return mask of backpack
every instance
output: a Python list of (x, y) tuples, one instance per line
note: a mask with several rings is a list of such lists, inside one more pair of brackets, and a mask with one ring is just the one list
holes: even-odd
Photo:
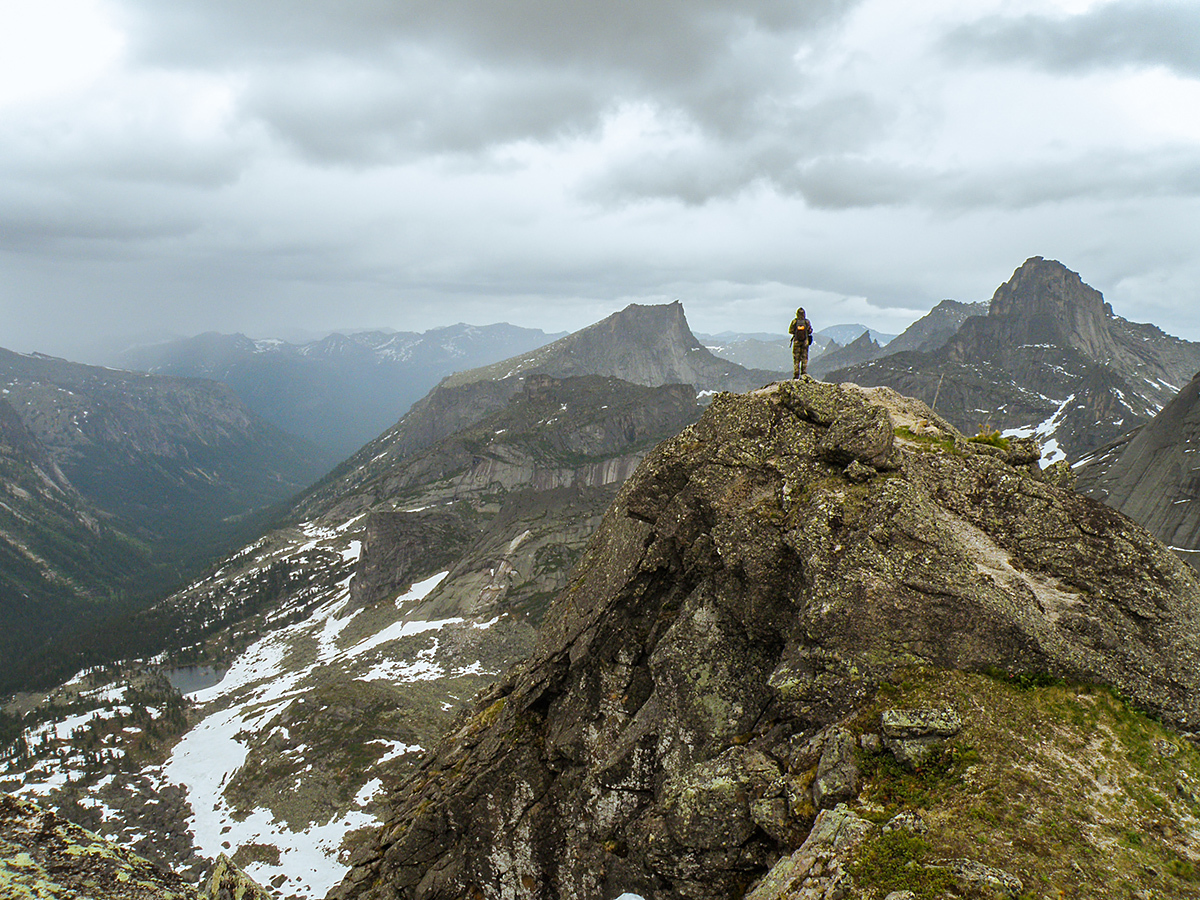
[(811, 345), (813, 341), (813, 337), (810, 326), (807, 319), (794, 318), (789, 328), (793, 341), (798, 338), (807, 339), (807, 344)]

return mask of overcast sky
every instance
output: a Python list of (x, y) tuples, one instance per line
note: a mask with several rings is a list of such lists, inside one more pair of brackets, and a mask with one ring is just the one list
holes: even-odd
[(800, 303), (818, 328), (846, 321), (897, 332), (943, 298), (983, 301), (1030, 255), (1059, 259), (1104, 293), (1118, 314), (1200, 341), (1200, 3), (1075, 0), (231, 0), (0, 0), (0, 346), (70, 355), (104, 335), (215, 330), (265, 336), (373, 325), (416, 331), (450, 323), (508, 321), (549, 331), (579, 328), (631, 302), (682, 300), (695, 331), (782, 331)]

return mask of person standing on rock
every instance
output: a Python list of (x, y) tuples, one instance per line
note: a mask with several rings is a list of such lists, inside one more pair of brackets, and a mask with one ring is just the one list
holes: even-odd
[(797, 309), (796, 316), (792, 321), (789, 327), (791, 338), (794, 366), (794, 379), (798, 379), (802, 374), (807, 374), (807, 368), (809, 347), (813, 340), (812, 326), (805, 314), (803, 307)]

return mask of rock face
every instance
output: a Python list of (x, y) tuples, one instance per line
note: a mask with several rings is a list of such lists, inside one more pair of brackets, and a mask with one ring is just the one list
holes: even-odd
[(1093, 458), (1084, 461), (1077, 471), (1080, 490), (1133, 518), (1196, 567), (1200, 569), (1200, 375), (1196, 376), (1152, 421), (1134, 433), (1097, 452)]
[(993, 296), (988, 314), (966, 317), (957, 333), (940, 348), (900, 352), (830, 374), (830, 380), (887, 386), (932, 405), (953, 424), (967, 432), (1001, 429), (1041, 437), (1050, 452), (1048, 462), (1065, 457), (1075, 460), (1150, 420), (1200, 368), (1200, 345), (1170, 337), (1151, 325), (1134, 324), (1114, 315), (1102, 296), (1059, 262), (1036, 257), (1027, 260)]
[[(480, 698), (392, 801), (390, 818), (331, 898), (590, 898), (634, 891), (658, 899), (740, 897), (782, 857), (800, 847), (813, 820), (808, 786), (817, 762), (811, 738), (854, 713), (890, 672), (916, 664), (950, 670), (997, 667), (1105, 682), (1183, 729), (1200, 726), (1200, 583), (1186, 565), (1131, 521), (1098, 503), (1046, 483), (1026, 454), (971, 444), (921, 404), (887, 391), (802, 381), (780, 383), (744, 396), (719, 395), (699, 422), (658, 447), (625, 485), (570, 581), (546, 615), (534, 655)], [(858, 484), (844, 477), (853, 465), (874, 473)]]

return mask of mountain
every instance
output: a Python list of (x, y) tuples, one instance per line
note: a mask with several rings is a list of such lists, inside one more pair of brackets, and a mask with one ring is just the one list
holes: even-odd
[(950, 341), (931, 351), (907, 350), (828, 374), (829, 379), (868, 385), (886, 385), (931, 404), (950, 421), (964, 430), (999, 430), (1044, 438), (1049, 459), (1078, 458), (1151, 419), (1200, 368), (1200, 345), (1169, 336), (1153, 325), (1131, 323), (1115, 315), (1099, 293), (1060, 263), (1033, 256), (993, 295), (987, 315), (968, 316)]
[(349, 491), (406, 456), (416, 453), (502, 408), (524, 387), (526, 377), (535, 373), (560, 378), (589, 374), (612, 377), (634, 384), (652, 386), (687, 383), (706, 396), (719, 391), (743, 391), (781, 378), (785, 373), (748, 369), (715, 356), (700, 344), (688, 326), (682, 304), (677, 302), (659, 306), (631, 305), (605, 319), (539, 349), (490, 366), (460, 372), (446, 378), (420, 401), (393, 427), (369, 443), (304, 495), (298, 507), (304, 514)]
[(211, 543), (211, 534), (228, 528), (230, 520), (289, 497), (323, 471), (330, 461), (300, 440), (288, 436), (251, 413), (226, 386), (202, 380), (148, 375), (79, 364), (38, 354), (24, 355), (0, 349), (0, 385), (4, 396), (70, 482), (91, 504), (124, 522), (141, 539), (153, 543), (164, 542), (176, 549)]
[[(809, 372), (818, 378), (824, 378), (836, 370), (857, 365), (905, 351), (931, 352), (943, 346), (956, 333), (967, 318), (974, 315), (985, 315), (989, 306), (985, 303), (968, 304), (945, 299), (924, 316), (912, 324), (899, 336), (875, 335), (865, 329), (845, 346), (833, 345), (828, 351), (810, 360)], [(851, 326), (851, 332), (863, 326)], [(891, 338), (881, 343), (879, 338)]]
[(280, 340), (255, 340), (239, 334), (212, 333), (124, 350), (115, 360), (123, 368), (176, 376), (212, 379), (229, 385), (251, 410), (279, 428), (309, 440), (334, 459), (343, 459), (397, 420), (417, 400), (444, 377), (458, 370), (488, 364), (539, 347), (559, 336), (505, 324), (478, 327), (460, 324), (419, 333), (374, 331), (346, 334), (336, 333), (300, 345)]
[[(384, 796), (405, 778), (467, 700), (532, 649), (537, 626), (624, 481), (650, 449), (700, 417), (700, 391), (765, 383), (771, 373), (750, 373), (699, 348), (678, 307), (632, 307), (543, 351), (535, 361), (523, 356), (498, 368), (445, 380), (391, 429), (297, 499), (276, 528), (253, 540), (186, 588), (100, 637), (128, 661), (117, 671), (89, 670), (21, 713), (19, 790), (71, 816), (96, 796), (106, 809), (97, 827), (114, 837), (137, 836), (136, 851), (194, 876), (223, 848), (258, 881), (302, 897), (320, 897), (341, 874), (337, 847), (376, 820)], [(198, 678), (185, 722), (170, 719), (160, 680)], [(127, 737), (113, 708), (129, 707), (141, 732)], [(95, 761), (96, 747), (122, 755), (116, 772)], [(698, 383), (636, 384), (619, 377), (688, 378)], [(574, 374), (589, 366), (606, 374)]]
[[(885, 390), (787, 381), (745, 395), (717, 397), (699, 422), (656, 448), (627, 482), (543, 623), (534, 654), (473, 703), (388, 802), (386, 822), (354, 852), (353, 867), (330, 900), (469, 897), (594, 898), (630, 891), (657, 899), (948, 896), (1130, 896), (1152, 884), (1155, 896), (1194, 897), (1197, 752), (1184, 737), (1200, 728), (1200, 579), (1167, 549), (1123, 515), (1043, 479), (1034, 442), (985, 443), (966, 440), (926, 406)], [(1106, 684), (1163, 723), (1138, 717)]]
[(872, 332), (867, 326), (859, 324), (841, 324), (824, 328), (815, 334), (814, 338), (823, 338), (843, 346), (847, 345), (857, 340), (866, 333), (871, 341), (884, 345), (888, 344), (897, 335)]
[(886, 344), (886, 352), (890, 354), (906, 351), (930, 352), (944, 346), (959, 330), (968, 318), (988, 315), (989, 303), (967, 303), (946, 299), (941, 302), (927, 314), (912, 324), (901, 334)]
[(637, 384), (656, 385), (675, 383), (694, 385), (698, 390), (743, 390), (766, 382), (777, 376), (777, 372), (749, 370), (718, 358), (703, 347), (688, 327), (682, 303), (676, 302), (659, 306), (631, 305), (601, 321), (541, 348), (494, 365), (455, 374), (442, 382), (447, 388), (486, 381), (501, 381), (517, 374), (542, 373), (560, 377), (585, 374), (609, 375)]
[[(215, 383), (124, 372), (0, 349), (0, 465), (4, 470), (0, 581), (6, 591), (0, 622), (7, 629), (0, 641), (0, 683), (12, 689), (20, 681), (53, 676), (44, 666), (70, 665), (58, 650), (44, 658), (44, 641), (155, 599), (245, 535), (269, 506), (293, 494), (320, 473), (327, 463), (310, 446), (273, 428), (249, 412), (226, 387)], [(11, 654), (31, 654), (27, 662), (17, 663)]]
[(112, 526), (106, 517), (82, 499), (43, 445), (37, 440), (5, 398), (0, 395), (0, 598), (0, 668), (11, 667), (15, 658), (72, 626), (110, 612), (132, 597), (145, 596), (148, 582), (161, 585), (149, 563), (147, 549)]
[(1195, 566), (1200, 567), (1200, 376), (1199, 372), (1152, 420), (1136, 431), (1103, 448), (1076, 466), (1079, 489), (1131, 517)]
[[(782, 327), (779, 334), (723, 332), (716, 335), (696, 334), (697, 339), (714, 355), (746, 367), (789, 374), (792, 370), (791, 340)], [(826, 337), (816, 334), (810, 349), (810, 361), (814, 360), (832, 346), (838, 346)]]
[(829, 372), (878, 358), (884, 354), (884, 350), (872, 337), (870, 331), (864, 331), (859, 337), (844, 346), (831, 345), (829, 349), (814, 360), (810, 360), (809, 371), (814, 377), (821, 378)]

